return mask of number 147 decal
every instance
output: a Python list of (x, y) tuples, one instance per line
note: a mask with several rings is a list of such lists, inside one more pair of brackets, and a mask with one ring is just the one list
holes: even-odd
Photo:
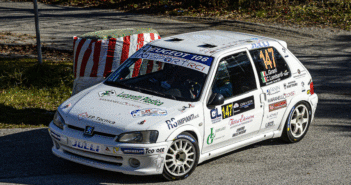
[[(273, 48), (267, 48), (269, 49), (261, 50), (260, 53), (260, 58), (264, 60), (266, 70), (275, 68), (276, 66), (274, 55), (274, 51)], [(272, 59), (272, 61), (269, 55), (269, 53), (271, 53)], [(267, 67), (270, 66), (270, 68)]]

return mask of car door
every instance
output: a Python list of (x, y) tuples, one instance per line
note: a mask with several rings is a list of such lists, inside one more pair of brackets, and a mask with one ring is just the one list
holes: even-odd
[(263, 92), (258, 85), (258, 76), (254, 71), (252, 61), (250, 60), (248, 51), (245, 49), (243, 50), (239, 50), (234, 53), (226, 55), (220, 59), (218, 66), (216, 66), (216, 73), (212, 82), (210, 95), (216, 93), (222, 94), (225, 99), (224, 103), (216, 106), (208, 105), (204, 107), (205, 119), (205, 128), (203, 152), (207, 152), (252, 137), (258, 133), (261, 124), (263, 113), (263, 109), (261, 105), (260, 97)]
[(291, 79), (291, 72), (283, 56), (279, 51), (280, 48), (283, 48), (280, 45), (271, 43), (274, 44), (268, 47), (250, 50), (250, 54), (254, 63), (256, 70), (257, 75), (261, 78), (259, 79), (260, 85), (266, 97), (264, 103), (264, 115), (260, 132), (267, 132), (277, 130), (280, 124), (280, 122), (286, 110), (286, 108), (291, 99), (295, 96), (296, 92), (295, 92), (293, 87), (297, 86), (297, 82), (293, 79)]

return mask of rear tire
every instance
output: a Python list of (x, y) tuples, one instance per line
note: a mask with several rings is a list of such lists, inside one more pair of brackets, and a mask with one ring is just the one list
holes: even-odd
[(187, 178), (195, 169), (198, 163), (199, 157), (199, 150), (198, 143), (194, 137), (190, 134), (186, 132), (183, 132), (175, 138), (168, 150), (166, 154), (163, 172), (163, 176), (168, 180), (172, 181), (175, 180), (179, 180)]
[(289, 143), (293, 143), (298, 142), (303, 139), (307, 132), (310, 124), (311, 118), (311, 109), (310, 105), (306, 102), (300, 101), (302, 102), (299, 102), (294, 106), (292, 108), (287, 119), (283, 132), (281, 139)]

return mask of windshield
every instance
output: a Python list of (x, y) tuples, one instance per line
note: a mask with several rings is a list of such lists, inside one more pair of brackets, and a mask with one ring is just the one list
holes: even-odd
[(129, 89), (177, 100), (186, 101), (197, 101), (201, 95), (202, 90), (213, 59), (212, 57), (198, 55), (182, 52), (146, 45), (135, 53), (128, 59), (113, 73), (109, 76), (105, 82), (105, 84)]

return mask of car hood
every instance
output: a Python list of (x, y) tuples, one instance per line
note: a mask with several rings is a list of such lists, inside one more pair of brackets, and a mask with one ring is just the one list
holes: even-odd
[(175, 116), (186, 112), (186, 107), (193, 106), (196, 104), (189, 102), (183, 102), (133, 91), (101, 84), (81, 95), (81, 92), (75, 96), (81, 96), (80, 98), (72, 97), (72, 101), (69, 99), (58, 108), (65, 120), (66, 124), (85, 129), (86, 126), (91, 126), (95, 128), (95, 131), (116, 135), (125, 132), (147, 130), (151, 126), (158, 123), (163, 122)]

